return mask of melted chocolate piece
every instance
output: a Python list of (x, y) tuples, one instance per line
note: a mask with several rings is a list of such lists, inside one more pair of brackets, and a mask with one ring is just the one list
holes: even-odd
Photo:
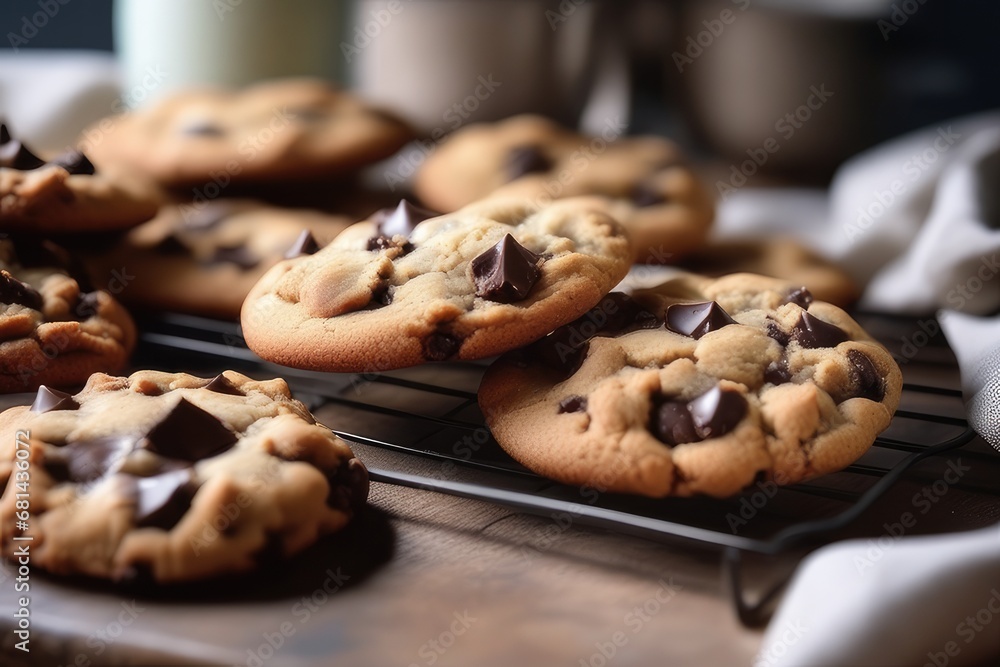
[(485, 299), (506, 303), (523, 300), (528, 294), (541, 276), (540, 257), (523, 246), (511, 235), (507, 235), (491, 248), (473, 259), (470, 265), (477, 296)]
[(129, 494), (133, 497), (135, 504), (133, 519), (138, 528), (158, 528), (169, 531), (176, 525), (188, 510), (197, 489), (190, 467), (163, 473), (149, 477), (122, 476), (128, 480)]
[(528, 174), (547, 171), (552, 167), (553, 163), (541, 150), (537, 145), (525, 145), (512, 148), (507, 154), (505, 162), (505, 172), (509, 182)]
[(359, 459), (353, 457), (345, 462), (342, 462), (335, 472), (327, 478), (330, 487), (326, 502), (328, 506), (336, 509), (358, 511), (365, 505), (369, 491), (369, 477), (367, 469)]
[(723, 390), (717, 386), (688, 403), (688, 408), (692, 417), (696, 431), (702, 439), (718, 437), (729, 432), (743, 419), (747, 411), (747, 403), (743, 396), (734, 391)]
[(553, 370), (558, 371), (562, 378), (568, 377), (577, 371), (582, 364), (589, 349), (589, 344), (586, 339), (580, 340), (571, 336), (571, 329), (563, 327), (533, 344), (527, 349), (526, 355), (529, 360), (539, 363)]
[(792, 339), (796, 340), (804, 347), (809, 349), (834, 347), (848, 340), (847, 334), (837, 326), (828, 323), (804, 311), (792, 331)]
[(203, 388), (209, 391), (217, 393), (229, 395), (244, 396), (243, 392), (238, 389), (234, 384), (223, 375), (219, 374), (206, 384)]
[(654, 400), (654, 407), (650, 427), (651, 432), (662, 442), (668, 445), (673, 446), (690, 442), (695, 442), (700, 439), (697, 435), (691, 415), (687, 408), (687, 404), (682, 401), (671, 400), (659, 401)]
[(783, 346), (787, 346), (791, 339), (791, 336), (782, 329), (780, 327), (776, 321), (772, 320), (768, 320), (766, 323), (766, 334)]
[(0, 138), (0, 167), (11, 168), (21, 170), (33, 170), (42, 166), (46, 163), (35, 155), (20, 141), (13, 138), (5, 125), (1, 125)]
[(57, 390), (51, 388), (45, 385), (39, 386), (34, 402), (30, 408), (30, 412), (40, 413), (44, 413), (52, 411), (71, 410), (77, 410), (80, 406), (70, 394)]
[(634, 205), (638, 207), (643, 208), (666, 203), (667, 199), (664, 195), (647, 184), (640, 184), (633, 189), (631, 196), (631, 200)]
[(666, 309), (666, 327), (671, 331), (698, 339), (708, 333), (736, 323), (717, 302), (706, 302), (683, 304), (673, 304)]
[(786, 297), (785, 303), (793, 303), (799, 306), (805, 310), (808, 310), (809, 306), (814, 302), (814, 298), (810, 291), (806, 287), (802, 286), (792, 290)]
[(81, 321), (88, 319), (96, 315), (99, 309), (99, 292), (82, 292), (77, 296), (77, 301), (72, 310), (73, 315)]
[(71, 175), (93, 175), (97, 172), (91, 161), (81, 152), (77, 150), (71, 149), (63, 153), (51, 160), (49, 164), (57, 165), (63, 168)]
[(409, 237), (416, 225), (425, 220), (439, 216), (435, 212), (415, 206), (406, 200), (402, 198), (395, 209), (382, 209), (373, 214), (372, 219), (376, 224), (377, 235), (391, 238), (395, 236)]
[(216, 248), (209, 264), (229, 263), (234, 264), (244, 270), (248, 270), (255, 267), (260, 263), (260, 259), (251, 253), (245, 245), (240, 244), (232, 246), (220, 246)]
[(225, 131), (219, 126), (209, 121), (204, 121), (185, 126), (181, 128), (180, 133), (187, 136), (193, 136), (210, 138), (217, 138), (225, 135)]
[(587, 320), (596, 324), (603, 319), (603, 323), (599, 327), (596, 335), (620, 335), (642, 329), (656, 329), (662, 324), (658, 317), (629, 296), (620, 292), (610, 292), (600, 303), (576, 322)]
[(660, 441), (671, 446), (718, 437), (730, 432), (745, 416), (747, 409), (746, 400), (736, 391), (722, 390), (717, 386), (689, 402), (674, 399), (654, 398), (650, 430)]
[(847, 357), (851, 364), (854, 377), (858, 388), (856, 396), (878, 402), (883, 401), (885, 394), (885, 381), (874, 364), (868, 356), (861, 351), (852, 349), (847, 352)]
[(785, 358), (779, 362), (773, 362), (769, 364), (764, 373), (764, 381), (776, 385), (783, 384), (791, 381), (792, 377)]
[(217, 455), (231, 448), (238, 440), (237, 436), (212, 415), (182, 398), (148, 433), (141, 446), (152, 452), (168, 457), (194, 462)]
[(579, 395), (570, 395), (561, 400), (557, 410), (557, 414), (569, 413), (586, 412), (588, 403), (587, 398)]
[(50, 454), (46, 461), (47, 467), (52, 465), (53, 475), (60, 474), (63, 480), (78, 483), (86, 483), (103, 477), (118, 466), (134, 448), (137, 440), (135, 436), (112, 435), (71, 442)]
[(304, 229), (299, 235), (294, 243), (284, 255), (285, 259), (291, 259), (302, 256), (315, 254), (319, 250), (319, 246), (315, 238), (310, 230)]
[(425, 358), (430, 361), (443, 361), (451, 358), (458, 352), (461, 346), (461, 340), (454, 336), (443, 332), (435, 332), (423, 341), (423, 353)]
[(171, 234), (165, 237), (151, 248), (153, 252), (162, 255), (186, 255), (190, 253), (190, 249), (175, 234)]
[(43, 306), (43, 298), (37, 291), (27, 284), (18, 280), (12, 276), (6, 271), (0, 271), (0, 303), (11, 304), (17, 304), (40, 311)]

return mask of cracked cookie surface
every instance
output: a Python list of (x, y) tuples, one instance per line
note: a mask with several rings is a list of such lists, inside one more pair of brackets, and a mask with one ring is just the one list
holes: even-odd
[(113, 372), (122, 368), (135, 344), (136, 334), (133, 322), (126, 310), (107, 292), (102, 290), (86, 291), (73, 276), (68, 254), (52, 244), (35, 240), (11, 240), (0, 240), (0, 392), (30, 391), (42, 384), (65, 386), (83, 384), (92, 373), (99, 371)]
[(369, 220), (352, 226), (316, 254), (280, 262), (259, 281), (244, 303), (241, 319), (248, 346), (267, 361), (316, 370), (362, 372), (399, 368), (429, 361), (483, 358), (525, 345), (585, 312), (600, 300), (628, 271), (629, 245), (619, 224), (605, 213), (602, 202), (581, 198), (561, 201), (542, 208), (524, 200), (493, 200), (476, 204), (452, 214), (434, 217), (405, 204), (381, 221)]
[(838, 470), (859, 458), (888, 425), (898, 404), (902, 383), (900, 370), (890, 354), (839, 307), (813, 299), (808, 291), (791, 283), (752, 274), (735, 274), (716, 279), (686, 275), (631, 296), (613, 292), (589, 313), (529, 347), (502, 356), (487, 372), (480, 387), (479, 402), (497, 442), (514, 458), (535, 472), (565, 483), (657, 497), (704, 494), (721, 497), (735, 494), (762, 474), (782, 486)]
[[(25, 533), (16, 527), (16, 496), (21, 482), (30, 483), (31, 505), (27, 534), (32, 536), (32, 564), (56, 574), (80, 574), (117, 580), (150, 579), (161, 584), (251, 570), (269, 558), (292, 556), (327, 534), (340, 530), (367, 499), (368, 474), (346, 444), (314, 419), (303, 404), (293, 399), (283, 379), (256, 381), (230, 370), (211, 380), (187, 375), (141, 370), (126, 378), (95, 373), (82, 391), (73, 397), (41, 387), (32, 407), (14, 407), (0, 414), (0, 481), (6, 485), (0, 504), (4, 556), (12, 557), (18, 544), (10, 538)], [(28, 451), (28, 459), (21, 459), (15, 450)]]
[(573, 132), (539, 116), (521, 115), (493, 124), (473, 124), (456, 132), (428, 157), (415, 178), (414, 191), (429, 207), (449, 212), (488, 196), (521, 196), (543, 203), (562, 198), (589, 195), (608, 197), (611, 214), (623, 224), (633, 241), (633, 260), (638, 263), (670, 263), (703, 245), (714, 217), (714, 201), (686, 164), (678, 147), (664, 138), (655, 136), (619, 137), (622, 128), (612, 128), (608, 136), (589, 137)]

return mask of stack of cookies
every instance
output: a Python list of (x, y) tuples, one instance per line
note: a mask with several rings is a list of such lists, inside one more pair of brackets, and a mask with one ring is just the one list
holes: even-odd
[[(35, 564), (55, 572), (164, 583), (250, 570), (274, 555), (287, 557), (344, 526), (366, 501), (369, 476), (346, 444), (319, 424), (280, 379), (259, 382), (229, 370), (213, 378), (143, 370), (118, 378), (136, 340), (136, 326), (115, 297), (144, 309), (240, 320), (248, 346), (265, 361), (321, 372), (372, 373), (428, 363), (495, 358), (479, 389), (480, 406), (497, 443), (533, 471), (561, 482), (648, 496), (732, 495), (761, 477), (786, 485), (839, 469), (857, 459), (888, 424), (900, 398), (901, 375), (891, 356), (836, 304), (848, 304), (858, 292), (841, 272), (793, 243), (710, 244), (715, 205), (676, 145), (660, 137), (583, 136), (535, 116), (460, 129), (426, 160), (413, 181), (413, 202), (370, 192), (358, 174), (400, 150), (414, 133), (397, 118), (318, 81), (294, 80), (260, 84), (240, 91), (193, 90), (88, 129), (80, 150), (42, 160), (4, 129), (0, 149), (0, 302), (0, 392), (36, 391), (31, 405), (0, 413), (0, 521), (5, 535), (35, 535)], [(240, 496), (249, 500), (223, 533), (205, 544), (199, 532)], [(37, 499), (25, 529), (17, 512), (16, 485), (29, 479)], [(676, 265), (655, 281), (625, 280), (636, 264)], [(83, 263), (53, 242), (53, 234), (86, 251)], [(70, 523), (79, 508), (100, 521)]]

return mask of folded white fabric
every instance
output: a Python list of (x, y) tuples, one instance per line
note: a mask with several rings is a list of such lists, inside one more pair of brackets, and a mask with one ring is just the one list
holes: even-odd
[(841, 542), (824, 548), (807, 557), (797, 571), (780, 609), (771, 621), (754, 664), (758, 667), (798, 665), (812, 667), (914, 666), (947, 667), (987, 664), (987, 659), (1000, 655), (1000, 526), (947, 536), (899, 537), (905, 528), (889, 525), (886, 534), (878, 539)]

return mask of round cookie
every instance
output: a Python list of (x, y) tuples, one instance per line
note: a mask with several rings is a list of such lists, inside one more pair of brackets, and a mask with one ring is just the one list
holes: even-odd
[(153, 217), (159, 206), (159, 196), (153, 185), (135, 177), (103, 170), (97, 171), (84, 154), (76, 151), (68, 151), (48, 161), (42, 160), (20, 141), (12, 137), (5, 125), (0, 124), (0, 231), (24, 231), (50, 233), (117, 230), (133, 226)]
[(664, 138), (652, 136), (615, 138), (589, 137), (572, 132), (542, 117), (522, 114), (495, 124), (473, 124), (458, 131), (427, 158), (415, 178), (414, 191), (426, 205), (441, 211), (451, 211), (488, 196), (525, 197), (543, 203), (555, 199), (596, 194), (610, 199), (611, 213), (627, 230), (633, 242), (633, 260), (638, 263), (672, 263), (703, 245), (714, 217), (714, 201), (690, 169), (683, 164), (683, 156), (675, 145)]
[[(31, 535), (32, 565), (60, 575), (78, 574), (118, 580), (148, 577), (161, 584), (253, 570), (265, 557), (289, 557), (344, 526), (367, 498), (368, 474), (346, 443), (317, 422), (301, 403), (293, 399), (284, 380), (256, 381), (230, 370), (211, 380), (186, 375), (141, 370), (126, 378), (96, 373), (75, 397), (42, 386), (31, 408), (17, 406), (0, 414), (0, 482), (7, 487), (0, 502), (4, 556), (15, 558), (18, 535)], [(16, 498), (21, 484), (31, 488), (27, 520), (17, 515)]]
[[(106, 283), (111, 276), (126, 274), (129, 280), (120, 297), (128, 303), (145, 308), (195, 314), (233, 320), (238, 319), (243, 301), (250, 290), (266, 271), (290, 254), (313, 252), (330, 241), (354, 221), (349, 218), (305, 210), (272, 207), (248, 200), (219, 200), (198, 204), (180, 204), (164, 208), (156, 218), (134, 229), (104, 252), (94, 251), (84, 257), (95, 282)], [(306, 234), (305, 247), (299, 247)]]
[(620, 226), (604, 212), (600, 201), (581, 198), (560, 201), (542, 208), (523, 200), (481, 202), (449, 215), (434, 217), (404, 203), (387, 219), (357, 223), (316, 254), (282, 262), (269, 271), (252, 290), (242, 309), (242, 325), (248, 346), (265, 360), (296, 367), (327, 371), (351, 372), (384, 370), (449, 359), (476, 359), (491, 356), (529, 343), (585, 312), (602, 298), (627, 272), (630, 258), (629, 244)]
[(654, 497), (704, 495), (723, 497), (736, 493), (762, 475), (782, 486), (841, 469), (862, 455), (889, 423), (901, 396), (902, 376), (892, 356), (839, 307), (813, 299), (808, 290), (780, 280), (749, 274), (736, 274), (714, 279), (688, 274), (632, 296), (613, 292), (589, 313), (529, 347), (502, 357), (485, 373), (478, 400), (496, 441), (514, 458), (537, 473), (565, 483)]
[(333, 176), (340, 176), (393, 154), (414, 136), (406, 123), (322, 81), (305, 79), (267, 81), (240, 90), (218, 89), (191, 89), (172, 95), (146, 109), (103, 120), (82, 134), (81, 145), (98, 165), (124, 165), (142, 172), (166, 187), (203, 186), (207, 196), (215, 196), (209, 190), (228, 188), (242, 184), (320, 182)]
[(83, 384), (92, 373), (99, 371), (113, 372), (122, 368), (135, 344), (136, 334), (133, 322), (122, 306), (107, 291), (88, 291), (72, 275), (63, 251), (47, 242), (20, 240), (16, 242), (8, 238), (0, 240), (0, 393), (31, 391), (42, 384), (65, 386)]

